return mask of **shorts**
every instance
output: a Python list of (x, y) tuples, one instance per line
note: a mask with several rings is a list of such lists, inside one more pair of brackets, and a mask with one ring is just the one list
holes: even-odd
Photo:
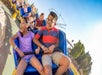
[(31, 61), (29, 60), (35, 55), (27, 55), (22, 58), (22, 59), (26, 61), (27, 63)]
[(42, 57), (42, 62), (43, 66), (48, 65), (52, 66), (52, 61), (57, 65), (59, 65), (60, 60), (62, 56), (66, 56), (61, 52), (55, 52), (51, 54), (44, 54)]

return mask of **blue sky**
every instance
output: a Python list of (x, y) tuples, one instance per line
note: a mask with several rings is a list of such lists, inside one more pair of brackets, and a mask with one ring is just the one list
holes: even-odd
[[(35, 6), (39, 9), (39, 13), (44, 12), (46, 14), (45, 18), (48, 15), (49, 11), (49, 9), (53, 8), (58, 12), (56, 13), (61, 14), (62, 18), (63, 16), (64, 22), (65, 23), (67, 24), (67, 27), (66, 32), (69, 34), (67, 34), (69, 38), (72, 36), (76, 37), (79, 36), (78, 40), (79, 39), (81, 38), (80, 33), (81, 32), (85, 35), (87, 35), (87, 32), (85, 31), (90, 31), (90, 28), (95, 27), (93, 26), (95, 25), (91, 24), (99, 19), (102, 19), (102, 0), (29, 0), (30, 3), (34, 2)], [(60, 17), (59, 19), (61, 19)]]
[(81, 40), (83, 44), (84, 43), (86, 51), (90, 51), (89, 52), (92, 56), (93, 63), (92, 72), (90, 75), (100, 75), (102, 74), (101, 70), (102, 64), (102, 60), (97, 59), (101, 57), (102, 57), (102, 55), (100, 51), (102, 50), (101, 46), (102, 44), (102, 34), (101, 36), (102, 32), (102, 0), (28, 0), (30, 4), (31, 3), (34, 3), (37, 8), (38, 8), (39, 12), (39, 13), (43, 12), (47, 15), (45, 15), (46, 18), (49, 12), (49, 9), (53, 8), (54, 9), (57, 11), (58, 15), (61, 14), (61, 15), (64, 20), (64, 22), (62, 20), (60, 16), (59, 18), (59, 22), (65, 23), (67, 24), (66, 30), (63, 31), (66, 31), (67, 38), (68, 38), (70, 42), (72, 39), (76, 41)]

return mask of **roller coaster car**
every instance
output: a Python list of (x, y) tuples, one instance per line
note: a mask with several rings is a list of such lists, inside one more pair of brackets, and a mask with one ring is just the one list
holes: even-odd
[[(68, 53), (66, 41), (66, 36), (64, 32), (60, 30), (59, 33), (59, 46), (62, 51), (65, 55), (68, 55)], [(33, 68), (29, 63), (24, 73), (24, 75), (39, 75), (39, 74), (35, 68)], [(13, 49), (13, 52), (15, 64), (15, 70), (14, 70), (12, 75), (16, 75), (16, 69), (19, 63), (19, 60), (20, 58), (17, 52)], [(65, 74), (64, 72), (64, 75), (74, 75), (73, 71), (72, 71), (70, 67)], [(58, 67), (56, 67), (58, 66), (53, 63), (52, 67), (53, 73), (53, 75), (56, 71)], [(39, 59), (40, 63), (41, 61), (41, 59), (42, 53), (39, 54), (35, 56)], [(34, 51), (37, 47), (32, 41), (32, 47)], [(19, 42), (18, 38), (14, 40), (16, 41), (15, 42), (18, 47), (19, 47)]]

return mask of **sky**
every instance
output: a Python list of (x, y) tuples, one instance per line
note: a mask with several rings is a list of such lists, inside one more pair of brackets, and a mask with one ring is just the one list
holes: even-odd
[(54, 9), (52, 10), (56, 11), (59, 17), (58, 23), (62, 23), (67, 25), (64, 30), (66, 33), (67, 38), (69, 41), (74, 40), (75, 42), (79, 40), (81, 40), (81, 41), (85, 46), (86, 53), (88, 50), (90, 54), (91, 54), (93, 63), (92, 68), (91, 74), (89, 75), (101, 75), (102, 73), (101, 69), (102, 65), (102, 58), (101, 60), (102, 55), (101, 53), (102, 47), (101, 49), (102, 41), (102, 33), (101, 35), (102, 31), (102, 0), (28, 0), (30, 4), (33, 3), (34, 3), (34, 5), (38, 8), (39, 12), (39, 13), (44, 12), (45, 14), (45, 18), (46, 18), (49, 12), (49, 10)]

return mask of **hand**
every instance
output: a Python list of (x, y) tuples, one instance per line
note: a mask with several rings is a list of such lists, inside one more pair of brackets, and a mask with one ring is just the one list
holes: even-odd
[(21, 51), (20, 50), (19, 54), (21, 58), (25, 56), (23, 52)]
[(36, 54), (39, 54), (40, 50), (39, 46), (35, 51)]
[(48, 53), (49, 51), (47, 47), (43, 46), (42, 49), (44, 52), (44, 53)]
[(53, 53), (55, 46), (56, 45), (51, 45), (49, 48), (49, 53)]
[(17, 51), (19, 55), (21, 58), (25, 56), (23, 52), (18, 48), (17, 47)]

